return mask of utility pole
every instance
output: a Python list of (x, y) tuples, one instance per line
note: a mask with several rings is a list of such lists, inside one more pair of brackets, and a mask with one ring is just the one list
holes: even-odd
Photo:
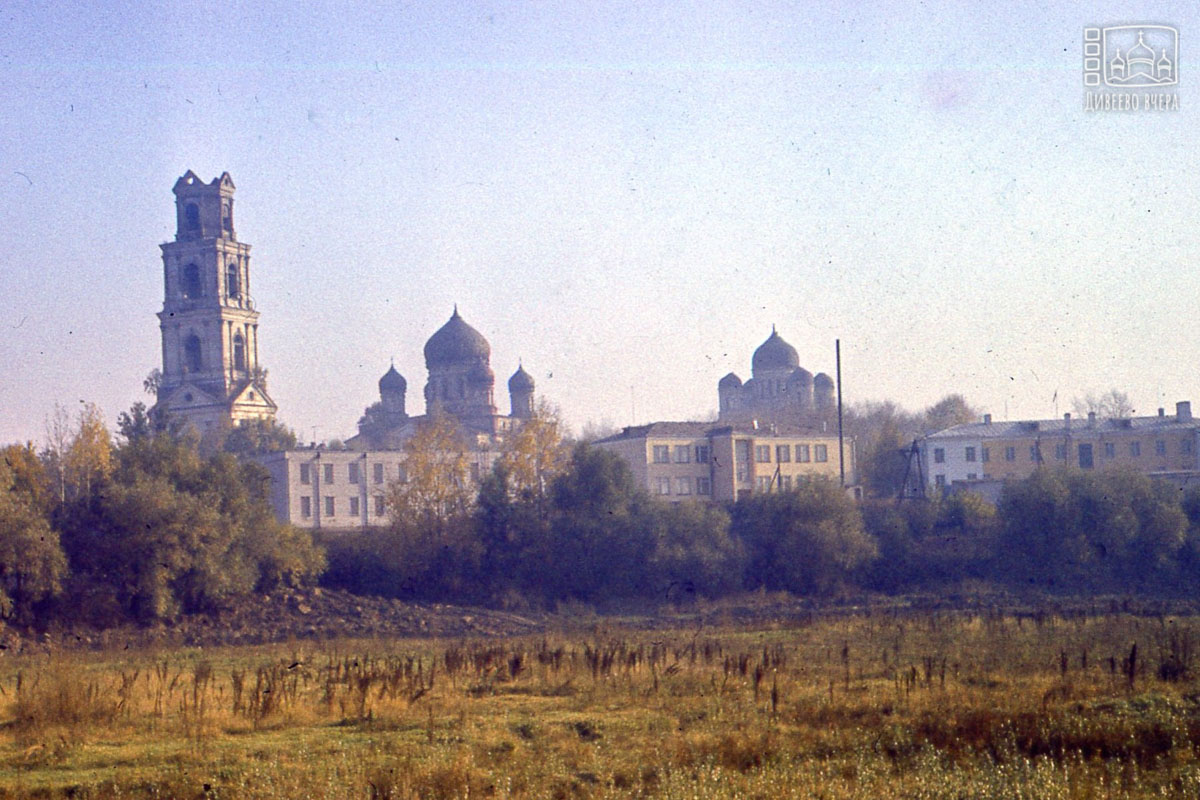
[(840, 339), (835, 339), (835, 350), (837, 393), (838, 434), (839, 446), (839, 461), (840, 485), (845, 488), (845, 471), (843, 417), (841, 360), (840, 355)]

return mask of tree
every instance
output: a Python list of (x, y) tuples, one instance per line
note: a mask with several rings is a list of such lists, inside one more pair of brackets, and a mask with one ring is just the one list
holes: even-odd
[(878, 556), (876, 542), (865, 532), (861, 515), (853, 500), (834, 482), (817, 481), (805, 484), (791, 492), (755, 495), (735, 504), (732, 511), (732, 531), (744, 543), (748, 551), (747, 588), (762, 587), (804, 594), (829, 594), (852, 578), (854, 572)]
[(1083, 417), (1094, 412), (1099, 419), (1118, 419), (1131, 417), (1135, 410), (1128, 394), (1113, 387), (1100, 395), (1090, 391), (1081, 398), (1077, 397), (1072, 400), (1072, 407), (1077, 416)]
[[(32, 454), (32, 447), (18, 448), (14, 447), (5, 448), (5, 458), (0, 460), (0, 617), (28, 619), (35, 603), (60, 591), (62, 579), (66, 571), (66, 559), (60, 546), (58, 534), (50, 527), (38, 498), (38, 479), (30, 480), (31, 470), (24, 453)], [(15, 462), (19, 464), (16, 470), (11, 465)]]
[(722, 509), (700, 503), (654, 503), (647, 506), (655, 543), (649, 561), (653, 584), (658, 590), (660, 599), (684, 600), (697, 596), (712, 598), (736, 591), (740, 588), (745, 566), (745, 549), (741, 541), (730, 535), (730, 516)]
[(68, 478), (68, 490), (72, 490), (77, 496), (90, 494), (94, 483), (107, 477), (112, 468), (112, 447), (111, 438), (99, 407), (92, 403), (87, 403), (80, 409), (76, 431), (65, 456), (65, 468)]
[(946, 396), (924, 411), (924, 428), (926, 432), (935, 432), (958, 425), (980, 421), (981, 413), (969, 404), (961, 394), (954, 393)]
[(240, 420), (238, 424), (229, 429), (223, 444), (224, 452), (240, 455), (249, 455), (285, 451), (295, 448), (297, 440), (294, 431), (284, 424), (270, 418), (258, 418), (250, 420)]
[(549, 485), (565, 471), (569, 462), (569, 452), (564, 445), (560, 413), (544, 400), (540, 400), (537, 405), (532, 416), (524, 421), (518, 430), (505, 441), (501, 458), (507, 471), (508, 485), (516, 496), (529, 499), (537, 509), (539, 516), (545, 516), (545, 500)]

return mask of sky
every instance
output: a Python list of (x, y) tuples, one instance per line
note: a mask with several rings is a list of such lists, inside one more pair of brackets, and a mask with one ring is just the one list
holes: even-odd
[[(1200, 6), (1190, 3), (913, 2), (522, 2), (349, 4), (121, 2), (47, 4), (9, 0), (0, 9), (0, 364), (0, 443), (42, 439), (53, 406), (97, 402), (110, 421), (144, 396), (141, 381), (161, 360), (162, 261), (158, 245), (174, 238), (174, 182), (190, 168), (207, 182), (228, 170), (235, 183), (237, 238), (251, 245), (251, 287), (260, 318), (260, 353), (281, 418), (307, 441), (349, 437), (392, 360), (409, 382), (409, 413), (422, 411), (423, 344), (457, 309), (491, 344), (499, 407), (508, 410), (505, 382), (520, 362), (574, 428), (708, 417), (715, 412), (717, 381), (730, 370), (748, 379), (752, 352), (776, 327), (811, 372), (835, 372), (835, 341), (840, 339), (845, 402), (892, 401), (916, 411), (955, 391), (998, 419), (1047, 418), (1071, 410), (1071, 399), (1116, 388), (1128, 393), (1139, 414), (1200, 397), (1197, 266), (1200, 261), (1200, 95), (1188, 37), (1200, 28)], [(1181, 30), (1179, 111), (1084, 111), (1083, 27), (1158, 22)]]

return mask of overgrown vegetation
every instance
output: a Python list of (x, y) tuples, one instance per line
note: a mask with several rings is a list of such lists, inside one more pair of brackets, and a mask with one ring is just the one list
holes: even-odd
[(261, 648), (25, 656), (0, 663), (0, 796), (60, 797), (387, 798), (826, 797), (960, 798), (965, 797), (1110, 798), (1191, 797), (1200, 789), (1200, 705), (1193, 651), (1200, 629), (1198, 619), (1056, 612), (1052, 607), (1015, 614), (998, 609), (916, 614), (880, 607), (784, 627), (749, 631), (688, 625), (642, 633), (600, 627), (515, 639), (301, 643)]

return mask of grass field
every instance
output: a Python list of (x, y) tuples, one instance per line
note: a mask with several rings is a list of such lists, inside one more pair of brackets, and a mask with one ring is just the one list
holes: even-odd
[(617, 627), (518, 639), (451, 641), (379, 640), (153, 652), (66, 653), (12, 658), (0, 662), (0, 797), (342, 798), (591, 797), (733, 798), (740, 797), (1062, 798), (1200, 796), (1200, 690), (1192, 676), (1199, 619), (946, 613), (901, 614), (875, 611), (766, 630), (712, 628), (633, 632)]

